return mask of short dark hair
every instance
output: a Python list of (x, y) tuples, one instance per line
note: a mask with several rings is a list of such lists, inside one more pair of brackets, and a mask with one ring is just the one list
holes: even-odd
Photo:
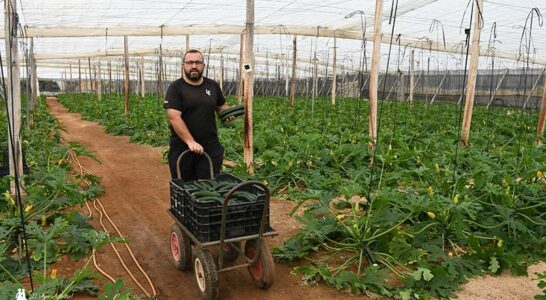
[(187, 54), (190, 53), (199, 53), (202, 57), (203, 61), (204, 60), (204, 56), (199, 50), (195, 49), (189, 49), (191, 50), (187, 50), (184, 55), (183, 57), (183, 61), (185, 64), (185, 59)]

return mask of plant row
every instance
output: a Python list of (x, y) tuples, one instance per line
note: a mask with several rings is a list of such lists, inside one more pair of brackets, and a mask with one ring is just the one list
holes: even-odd
[[(105, 232), (95, 230), (89, 223), (89, 218), (78, 211), (77, 207), (81, 207), (84, 202), (95, 198), (103, 192), (99, 178), (92, 175), (77, 175), (71, 170), (70, 155), (94, 157), (78, 143), (63, 141), (58, 121), (48, 113), (46, 105), (42, 98), (33, 112), (34, 126), (29, 129), (24, 123), (23, 142), (24, 162), (31, 170), (20, 178), (26, 195), (19, 202), (10, 189), (10, 175), (0, 179), (0, 242), (0, 299), (14, 299), (19, 289), (26, 289), (29, 299), (65, 299), (76, 293), (99, 295), (99, 287), (95, 282), (101, 277), (89, 267), (89, 255), (111, 240)], [(72, 274), (61, 274), (56, 263), (64, 256), (68, 256), (73, 260), (87, 259), (83, 267)], [(123, 282), (108, 283), (100, 297), (110, 297), (122, 294)], [(7, 129), (0, 131), (1, 149), (7, 149)], [(6, 115), (4, 109), (0, 113), (0, 127), (6, 126)], [(31, 294), (29, 283), (29, 265), (33, 276), (34, 289)], [(124, 299), (135, 298), (127, 292)], [(28, 244), (24, 248), (25, 237)], [(19, 208), (22, 204), (22, 217)], [(7, 162), (7, 157), (2, 158)]]

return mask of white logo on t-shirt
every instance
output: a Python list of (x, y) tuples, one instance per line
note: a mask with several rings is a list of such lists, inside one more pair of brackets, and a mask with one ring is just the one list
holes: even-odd
[(205, 90), (207, 95), (211, 96), (211, 91), (208, 89)]

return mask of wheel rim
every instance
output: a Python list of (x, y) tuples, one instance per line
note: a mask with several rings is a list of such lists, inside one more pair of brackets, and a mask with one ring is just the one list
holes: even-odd
[(204, 292), (206, 288), (206, 285), (204, 272), (203, 267), (199, 259), (197, 258), (196, 257), (194, 265), (196, 281), (201, 292)]
[(172, 232), (171, 235), (171, 251), (173, 258), (177, 261), (179, 261), (180, 257), (180, 249), (179, 240), (177, 234), (174, 232)]
[[(262, 263), (261, 264), (261, 259), (257, 258), (259, 259), (253, 265), (249, 266), (249, 269), (251, 274), (253, 278), (257, 280), (261, 280), (263, 272)], [(250, 259), (253, 259), (255, 255), (255, 248), (249, 248), (248, 251), (248, 255)]]

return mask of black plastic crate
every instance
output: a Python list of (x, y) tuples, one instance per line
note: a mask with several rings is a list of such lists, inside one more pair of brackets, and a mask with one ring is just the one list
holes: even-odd
[[(261, 215), (249, 219), (241, 220), (229, 220), (229, 214), (226, 223), (226, 227), (225, 238), (227, 239), (256, 234), (259, 232), (259, 227), (261, 219)], [(200, 223), (190, 219), (185, 225), (195, 236), (199, 241), (204, 242), (220, 240), (221, 222), (211, 223)], [(264, 232), (270, 231), (267, 216)]]
[[(191, 182), (185, 182), (180, 179), (174, 179), (170, 182), (171, 200), (171, 211), (183, 225), (202, 242), (214, 241), (219, 239), (220, 235), (222, 212), (222, 204), (216, 201), (196, 201), (191, 194), (194, 190)], [(228, 204), (226, 219), (226, 238), (231, 238), (254, 234), (258, 233), (265, 201), (265, 192), (260, 186), (254, 185), (247, 185), (238, 190), (247, 191), (258, 196), (255, 202), (236, 203)], [(242, 182), (242, 180), (230, 174), (219, 174), (215, 179), (219, 181), (232, 181), (238, 183)], [(269, 228), (269, 206), (266, 204), (266, 233)]]
[[(180, 189), (175, 180), (171, 180), (170, 185), (170, 194), (171, 206), (170, 211), (174, 214), (177, 219), (181, 221), (184, 217), (184, 203), (183, 199), (184, 195), (184, 190)], [(181, 180), (182, 179), (178, 179), (176, 180)]]

